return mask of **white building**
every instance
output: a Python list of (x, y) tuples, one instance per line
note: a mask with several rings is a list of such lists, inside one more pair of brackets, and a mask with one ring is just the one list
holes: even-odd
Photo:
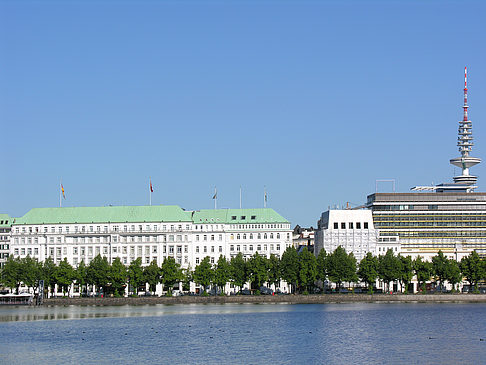
[(269, 257), (272, 253), (280, 257), (292, 243), (290, 223), (272, 209), (226, 209), (191, 211), (186, 211), (177, 206), (110, 206), (101, 207), (34, 208), (22, 217), (14, 219), (12, 224), (10, 253), (17, 257), (24, 257), (28, 255), (42, 261), (51, 257), (57, 265), (65, 258), (74, 268), (83, 260), (87, 265), (98, 254), (107, 258), (111, 264), (118, 256), (124, 264), (128, 265), (137, 258), (141, 258), (144, 266), (155, 260), (160, 266), (166, 257), (172, 257), (184, 268), (195, 268), (207, 255), (214, 265), (221, 254), (229, 259), (240, 252), (247, 258), (257, 253)]
[(374, 228), (372, 214), (370, 210), (328, 210), (321, 215), (315, 234), (315, 253), (316, 257), (323, 248), (328, 253), (332, 253), (338, 246), (342, 246), (348, 253), (353, 253), (358, 262), (365, 256), (367, 252), (377, 253), (377, 232)]

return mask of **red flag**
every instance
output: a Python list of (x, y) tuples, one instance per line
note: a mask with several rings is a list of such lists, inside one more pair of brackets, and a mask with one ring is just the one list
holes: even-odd
[(150, 191), (153, 192), (153, 187), (150, 179)]

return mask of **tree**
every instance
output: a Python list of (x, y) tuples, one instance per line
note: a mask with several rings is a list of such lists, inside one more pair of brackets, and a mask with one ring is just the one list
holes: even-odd
[(328, 256), (327, 263), (327, 270), (330, 281), (336, 283), (337, 289), (341, 289), (342, 282), (347, 281), (351, 282), (357, 280), (356, 269), (356, 260), (351, 252), (348, 256), (345, 250), (342, 246), (338, 246), (334, 252)]
[(378, 261), (378, 274), (380, 278), (387, 286), (387, 291), (389, 291), (389, 283), (392, 281), (399, 280), (401, 271), (401, 262), (399, 258), (395, 256), (393, 250), (389, 249), (384, 256), (379, 256)]
[(266, 258), (258, 254), (256, 251), (255, 253), (248, 262), (248, 266), (249, 280), (251, 284), (252, 282), (252, 287), (259, 289), (268, 278), (268, 267)]
[(29, 288), (33, 288), (34, 294), (36, 293), (39, 283), (39, 279), (41, 275), (40, 270), (41, 264), (35, 259), (30, 257), (29, 255), (24, 258), (20, 259), (20, 268), (22, 275), (22, 283)]
[(109, 281), (110, 270), (110, 266), (108, 262), (106, 257), (102, 257), (99, 253), (90, 263), (87, 268), (87, 274), (88, 282), (95, 285), (98, 289), (102, 289), (104, 294)]
[(230, 265), (227, 260), (223, 255), (220, 255), (216, 266), (214, 270), (214, 277), (213, 279), (215, 284), (221, 289), (221, 293), (224, 293), (224, 288), (228, 281), (229, 281), (230, 275)]
[(421, 290), (425, 291), (425, 283), (430, 279), (431, 275), (432, 268), (430, 263), (422, 260), (421, 256), (417, 256), (413, 263), (413, 267), (415, 274), (417, 278), (418, 286)]
[(206, 256), (199, 265), (197, 265), (194, 271), (193, 278), (195, 283), (203, 287), (204, 292), (206, 292), (207, 288), (211, 283), (213, 281), (213, 277), (214, 273), (212, 269), (209, 256)]
[(369, 251), (366, 256), (360, 261), (359, 266), (358, 275), (361, 280), (367, 284), (368, 288), (368, 291), (371, 295), (373, 292), (373, 287), (378, 277), (378, 259), (374, 256)]
[(183, 274), (179, 264), (175, 260), (174, 258), (169, 256), (169, 257), (165, 258), (161, 266), (161, 276), (160, 281), (167, 290), (167, 295), (170, 296), (172, 295), (172, 290), (174, 285), (179, 282), (183, 280)]
[(75, 279), (75, 271), (73, 267), (68, 263), (67, 258), (64, 258), (56, 268), (54, 275), (54, 279), (57, 285), (61, 287), (64, 296), (67, 290), (68, 296), (70, 292), (71, 285)]
[(299, 268), (298, 281), (301, 288), (303, 287), (305, 293), (310, 292), (315, 283), (317, 275), (317, 266), (316, 257), (312, 254), (308, 250), (305, 246), (298, 256)]
[(154, 293), (156, 289), (156, 285), (161, 281), (161, 270), (158, 266), (156, 260), (154, 259), (150, 264), (143, 269), (143, 274), (144, 280), (149, 286), (149, 290), (153, 293)]
[(230, 281), (237, 287), (241, 290), (243, 286), (248, 280), (247, 262), (245, 261), (241, 252), (239, 252), (236, 256), (232, 257), (230, 261)]
[(398, 255), (400, 262), (401, 260), (400, 271), (400, 275), (399, 279), (403, 288), (404, 287), (405, 288), (404, 292), (408, 294), (408, 286), (411, 281), (412, 281), (413, 277), (413, 262), (410, 256), (404, 256)]
[(22, 281), (22, 267), (21, 263), (20, 258), (14, 258), (13, 256), (9, 256), (2, 270), (2, 282), (8, 287), (15, 290), (18, 295), (19, 291), (19, 288)]
[(317, 279), (322, 281), (324, 283), (327, 279), (327, 264), (326, 262), (328, 257), (326, 252), (325, 249), (321, 249), (318, 255), (316, 260), (317, 266)]
[(470, 255), (462, 258), (460, 262), (460, 268), (463, 274), (466, 278), (470, 285), (470, 291), (475, 290), (477, 293), (477, 285), (479, 280), (484, 276), (483, 271), (483, 265), (479, 256), (476, 251), (472, 251)]
[(111, 284), (111, 289), (116, 297), (121, 295), (123, 296), (128, 276), (127, 269), (125, 265), (124, 265), (118, 256), (113, 262), (110, 268), (109, 275), (109, 281)]
[(447, 262), (447, 267), (446, 274), (444, 278), (446, 280), (452, 285), (452, 289), (454, 292), (456, 284), (460, 283), (463, 279), (459, 265), (457, 261), (453, 259), (449, 259)]
[(49, 291), (50, 288), (52, 293), (52, 291), (55, 283), (55, 277), (56, 265), (53, 260), (52, 257), (48, 257), (43, 263), (41, 269), (41, 279), (44, 280), (44, 286), (45, 290)]
[(271, 254), (270, 257), (267, 262), (268, 266), (268, 282), (274, 285), (275, 289), (276, 289), (280, 282), (281, 278), (280, 259), (275, 254)]
[(298, 272), (299, 268), (298, 255), (296, 250), (292, 245), (286, 249), (282, 255), (281, 262), (280, 262), (282, 278), (284, 280), (291, 286), (291, 292), (295, 292), (296, 287), (298, 279)]
[(131, 262), (128, 268), (127, 277), (128, 275), (128, 281), (130, 285), (132, 288), (134, 294), (137, 295), (139, 286), (144, 282), (142, 265), (141, 264), (142, 262), (140, 257)]
[(432, 263), (433, 275), (439, 278), (439, 288), (442, 289), (443, 283), (447, 274), (448, 265), (448, 261), (447, 257), (444, 256), (443, 251), (439, 250), (437, 255), (433, 257), (432, 258)]
[(193, 273), (190, 266), (187, 269), (183, 270), (183, 277), (182, 281), (183, 285), (183, 290), (187, 292), (190, 291), (190, 285), (193, 280)]
[[(79, 288), (81, 293), (85, 292), (84, 291), (83, 289), (87, 284), (87, 268), (84, 262), (84, 260), (82, 260), (78, 265), (78, 266), (75, 271), (75, 279), (80, 288)], [(87, 289), (86, 287), (86, 291), (87, 293)]]

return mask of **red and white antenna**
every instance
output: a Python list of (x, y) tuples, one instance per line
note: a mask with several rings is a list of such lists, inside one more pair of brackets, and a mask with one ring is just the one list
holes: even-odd
[(463, 104), (464, 114), (463, 119), (464, 121), (468, 121), (468, 114), (467, 107), (468, 109), (467, 100), (467, 90), (468, 92), (467, 85), (467, 67), (465, 67), (464, 82), (464, 106)]

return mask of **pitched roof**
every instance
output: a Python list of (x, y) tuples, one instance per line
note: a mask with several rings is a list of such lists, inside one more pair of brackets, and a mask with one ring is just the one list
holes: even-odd
[(60, 223), (64, 224), (75, 223), (101, 223), (110, 222), (114, 223), (133, 222), (187, 222), (191, 221), (191, 212), (187, 212), (177, 206), (159, 206), (118, 206), (96, 207), (74, 207), (52, 208), (33, 208), (22, 217), (15, 219), (15, 224), (56, 224)]
[(0, 227), (4, 228), (5, 227), (10, 227), (13, 221), (13, 217), (12, 219), (8, 214), (0, 214)]
[(205, 210), (195, 211), (193, 215), (193, 223), (214, 223), (239, 224), (245, 224), (276, 223), (289, 223), (288, 221), (272, 209), (268, 208), (262, 208), (258, 209), (225, 209)]

